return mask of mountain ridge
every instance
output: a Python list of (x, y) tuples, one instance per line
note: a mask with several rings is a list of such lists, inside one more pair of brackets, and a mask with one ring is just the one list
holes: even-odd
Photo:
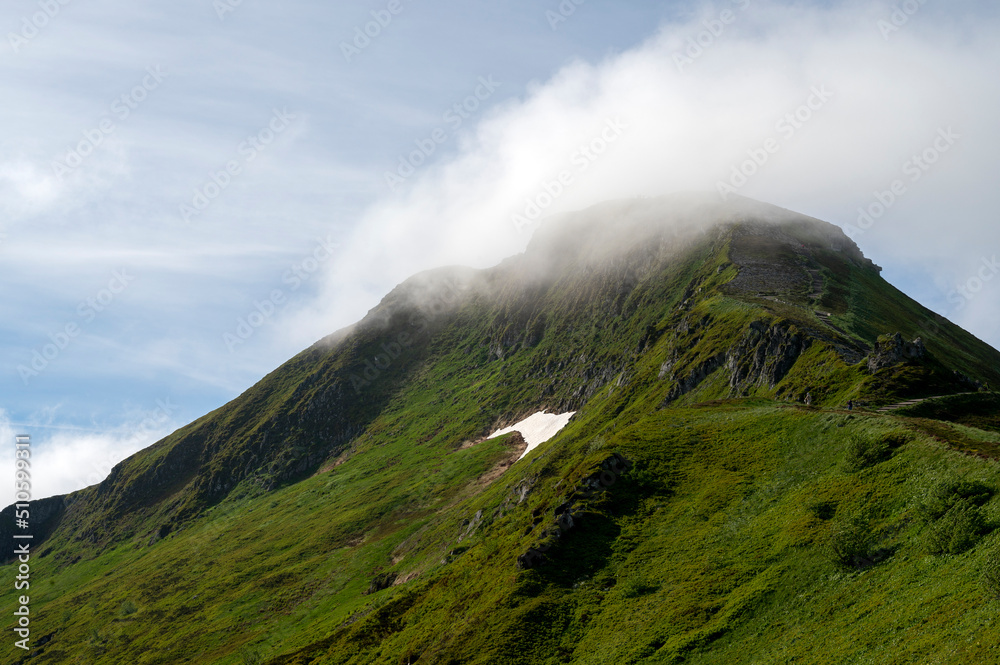
[[(162, 460), (128, 485), (136, 489), (114, 499), (109, 516), (120, 517), (131, 506), (149, 502), (148, 486), (164, 486), (160, 476), (170, 476), (164, 494), (191, 477), (176, 478), (177, 469), (197, 467), (210, 472), (195, 491), (210, 505), (249, 474), (231, 475), (233, 459), (221, 458), (227, 474), (214, 473), (209, 461), (226, 439), (246, 437), (240, 464), (249, 469), (268, 441), (258, 422), (241, 434), (224, 427), (211, 434), (203, 432), (209, 418), (234, 408), (244, 412), (259, 409), (262, 402), (284, 394), (283, 404), (294, 404), (270, 428), (295, 433), (289, 417), (308, 419), (310, 413), (360, 392), (375, 380), (393, 377), (401, 368), (389, 350), (419, 351), (429, 340), (428, 334), (471, 299), (505, 298), (488, 344), (488, 358), (501, 361), (511, 352), (533, 346), (544, 329), (544, 317), (538, 317), (533, 299), (554, 285), (556, 275), (589, 273), (601, 269), (618, 281), (609, 313), (620, 318), (626, 292), (668, 260), (707, 237), (724, 246), (737, 275), (721, 284), (733, 296), (763, 305), (774, 326), (765, 326), (761, 319), (746, 323), (751, 337), (772, 336), (753, 340), (744, 335), (729, 354), (716, 352), (689, 368), (689, 374), (669, 373), (676, 384), (664, 405), (688, 393), (719, 367), (744, 374), (738, 382), (744, 388), (761, 382), (761, 361), (740, 364), (738, 358), (752, 352), (782, 354), (795, 347), (798, 335), (830, 344), (846, 362), (858, 363), (879, 340), (846, 333), (825, 318), (804, 316), (824, 301), (805, 298), (810, 272), (825, 267), (810, 253), (821, 248), (844, 256), (858, 271), (876, 274), (880, 271), (837, 226), (775, 206), (733, 196), (726, 203), (698, 194), (682, 194), (671, 197), (607, 202), (577, 213), (553, 219), (539, 229), (524, 252), (484, 271), (457, 266), (420, 272), (393, 289), (360, 321), (323, 338), (223, 407), (199, 419), (146, 450), (152, 455), (169, 440), (180, 438)], [(360, 428), (361, 415), (333, 417), (325, 411), (326, 422), (317, 430), (321, 435), (340, 428), (326, 448), (297, 457), (295, 465), (274, 468), (270, 488), (314, 471)], [(541, 404), (503, 415), (491, 427), (504, 426), (546, 405), (561, 411), (576, 410), (597, 387), (593, 385), (551, 405)], [(97, 499), (107, 502), (111, 487), (122, 484), (132, 459), (118, 465), (98, 488)], [(792, 358), (780, 359), (764, 379), (772, 388), (805, 349), (800, 347)], [(281, 385), (280, 372), (317, 362), (292, 389)], [(694, 339), (707, 322), (683, 315), (676, 329)], [(353, 346), (365, 359), (345, 364), (329, 356), (345, 344)], [(346, 381), (326, 381), (322, 390), (315, 388), (321, 374), (333, 370), (347, 372)], [(684, 289), (679, 311), (690, 312), (695, 286)], [(598, 382), (607, 382), (625, 366), (598, 370)], [(572, 305), (581, 307), (594, 283), (578, 291)], [(178, 509), (182, 520), (203, 506)], [(646, 346), (656, 331), (649, 331), (638, 345)], [(377, 342), (358, 343), (358, 337), (377, 336)], [(993, 373), (994, 386), (1000, 382), (1000, 375)]]
[[(421, 272), (394, 288), (362, 320), (315, 343), (233, 400), (121, 463), (101, 484), (43, 502), (36, 546), (51, 575), (74, 583), (60, 594), (43, 595), (49, 616), (78, 593), (95, 599), (90, 621), (122, 596), (102, 582), (106, 566), (122, 566), (136, 583), (134, 603), (151, 619), (176, 628), (187, 614), (184, 590), (212, 594), (216, 608), (233, 607), (248, 635), (259, 635), (252, 602), (280, 608), (269, 625), (287, 640), (270, 662), (383, 662), (380, 644), (398, 633), (420, 642), (417, 617), (438, 601), (454, 609), (458, 587), (494, 599), (512, 612), (489, 620), (503, 626), (544, 597), (559, 606), (583, 575), (604, 575), (627, 542), (664, 528), (651, 507), (699, 493), (686, 479), (696, 476), (726, 499), (699, 498), (691, 514), (716, 515), (740, 493), (734, 489), (797, 455), (779, 433), (808, 432), (830, 448), (803, 443), (827, 474), (840, 427), (893, 436), (889, 455), (926, 455), (932, 440), (989, 453), (992, 435), (956, 429), (984, 421), (949, 412), (952, 421), (898, 420), (873, 410), (905, 399), (963, 393), (1000, 382), (1000, 353), (908, 298), (882, 279), (879, 269), (836, 226), (769, 205), (733, 197), (726, 202), (682, 194), (662, 199), (612, 202), (548, 221), (537, 230), (525, 252), (486, 270), (453, 267)], [(122, 619), (112, 622), (122, 660), (99, 639), (79, 648), (96, 662), (177, 662), (185, 635), (203, 646), (202, 662), (237, 662), (240, 638), (197, 637), (182, 631), (148, 655), (139, 646), (157, 641)], [(515, 435), (486, 441), (487, 435), (538, 411), (577, 412), (564, 431), (519, 462), (510, 462), (521, 443)], [(744, 572), (754, 582), (724, 602), (728, 635), (791, 564), (783, 559), (777, 567)], [(687, 638), (650, 636), (624, 663), (690, 651), (713, 641), (711, 612)], [(438, 624), (427, 636), (445, 663), (450, 639), (464, 644), (453, 653), (511, 654), (514, 644), (492, 632), (497, 647)], [(614, 453), (634, 464), (611, 489), (574, 504), (566, 490), (599, 476)], [(504, 579), (495, 590), (455, 581), (469, 556)], [(212, 582), (209, 587), (153, 571), (145, 561), (186, 561)], [(560, 540), (543, 517), (570, 501), (576, 526)], [(517, 558), (540, 543), (550, 552), (537, 570), (515, 572)], [(293, 628), (279, 617), (304, 603), (314, 613), (306, 628)], [(40, 662), (57, 662), (73, 650), (65, 638), (40, 651)], [(778, 538), (809, 543), (825, 528), (821, 519), (797, 535)], [(745, 469), (728, 441), (760, 453)], [(218, 569), (191, 560), (191, 552), (205, 550), (221, 562)], [(10, 508), (0, 513), (0, 539), (9, 536)], [(392, 628), (413, 610), (413, 633)], [(624, 602), (646, 597), (641, 580)], [(418, 648), (395, 645), (399, 662)], [(65, 619), (66, 634), (78, 634), (78, 621)], [(702, 450), (714, 449), (720, 461), (702, 459)], [(544, 625), (564, 625), (541, 610)], [(288, 535), (272, 526), (289, 520)], [(740, 428), (759, 433), (741, 440)], [(229, 625), (215, 613), (212, 626)], [(705, 477), (697, 463), (716, 470)]]

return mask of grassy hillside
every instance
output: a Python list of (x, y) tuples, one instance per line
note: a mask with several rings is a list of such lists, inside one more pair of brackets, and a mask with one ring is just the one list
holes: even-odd
[[(7, 651), (0, 663), (316, 663), (993, 662), (999, 588), (983, 581), (984, 573), (1000, 576), (993, 554), (1000, 548), (995, 393), (925, 403), (916, 411), (876, 414), (873, 407), (914, 395), (968, 393), (973, 382), (1000, 386), (1000, 354), (946, 321), (922, 331), (928, 312), (881, 280), (876, 269), (836, 227), (757, 204), (736, 210), (631, 202), (589, 210), (540, 231), (526, 253), (485, 272), (449, 269), (419, 275), (394, 290), (365, 320), (300, 354), (236, 400), (120, 464), (103, 483), (45, 505), (45, 541), (37, 544), (32, 573), (33, 655)], [(521, 461), (518, 435), (484, 441), (486, 434), (541, 409), (578, 412), (564, 431)], [(926, 352), (896, 359), (889, 334), (925, 340)], [(0, 539), (9, 542), (10, 508), (0, 515)], [(11, 607), (16, 593), (8, 588), (0, 596)]]
[[(36, 662), (176, 663), (221, 662), (327, 663), (486, 662), (584, 663), (629, 662), (991, 662), (997, 658), (997, 590), (980, 579), (1000, 552), (1000, 504), (992, 497), (976, 509), (985, 525), (979, 530), (924, 514), (941, 488), (978, 481), (993, 495), (1000, 486), (996, 464), (951, 451), (904, 418), (780, 405), (764, 401), (734, 402), (656, 411), (629, 425), (599, 427), (585, 412), (562, 435), (477, 494), (476, 479), (507, 453), (504, 440), (491, 441), (436, 457), (435, 465), (380, 455), (361, 456), (293, 486), (259, 497), (233, 497), (207, 514), (200, 524), (147, 547), (123, 546), (90, 561), (57, 567), (49, 556), (37, 567), (36, 624), (50, 628), (53, 640)], [(517, 571), (516, 557), (546, 539), (540, 532), (558, 529), (554, 511), (612, 450), (626, 456), (636, 465), (574, 515), (575, 524), (533, 569)], [(855, 438), (879, 441), (895, 437), (902, 442), (880, 461), (853, 467)], [(936, 531), (969, 533), (968, 550), (936, 552)], [(860, 562), (843, 564), (832, 547), (861, 541)], [(366, 597), (372, 578), (394, 572), (400, 584)], [(976, 432), (976, 437), (1000, 443), (1000, 435)]]

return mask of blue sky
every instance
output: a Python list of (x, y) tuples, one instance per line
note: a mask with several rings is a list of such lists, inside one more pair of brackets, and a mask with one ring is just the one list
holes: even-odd
[[(725, 188), (844, 225), (894, 285), (1000, 347), (1000, 279), (992, 279), (1000, 237), (996, 220), (1000, 49), (996, 8), (979, 2), (793, 3), (736, 0), (708, 3), (385, 1), (352, 3), (185, 0), (153, 6), (102, 0), (14, 0), (0, 8), (0, 119), (0, 281), (0, 434), (31, 433), (41, 456), (35, 469), (38, 494), (66, 491), (98, 481), (112, 464), (175, 428), (223, 404), (310, 343), (361, 317), (395, 284), (420, 269), (454, 262), (483, 268), (523, 249), (529, 234), (515, 222), (536, 211), (552, 214), (615, 198)], [(562, 173), (568, 182), (550, 204), (543, 194)]]

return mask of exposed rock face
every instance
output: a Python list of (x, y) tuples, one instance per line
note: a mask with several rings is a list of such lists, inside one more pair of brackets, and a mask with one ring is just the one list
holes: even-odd
[[(685, 377), (679, 380), (678, 382), (671, 390), (660, 406), (665, 406), (698, 387), (701, 382), (723, 365), (726, 360), (726, 353), (721, 353), (712, 357), (697, 366)], [(663, 376), (662, 370), (660, 375)]]
[(878, 272), (882, 269), (865, 257), (856, 244), (834, 225), (814, 220), (808, 227), (809, 245), (804, 244), (802, 239), (794, 237), (781, 228), (772, 224), (753, 222), (745, 223), (735, 230), (729, 255), (731, 260), (739, 269), (739, 274), (728, 286), (735, 292), (788, 296), (795, 293), (806, 293), (815, 285), (816, 273), (810, 273), (809, 264), (813, 263), (814, 247), (825, 247), (846, 257), (856, 265)]
[(779, 230), (762, 225), (747, 225), (736, 230), (729, 257), (739, 269), (737, 277), (729, 283), (729, 289), (741, 293), (774, 294), (788, 294), (806, 290), (810, 281), (808, 274), (796, 261), (792, 248), (794, 242)]
[(532, 490), (537, 481), (537, 477), (529, 477), (519, 482), (511, 491), (511, 492), (516, 499), (516, 504), (522, 503), (527, 497)]
[[(730, 374), (729, 383), (732, 395), (744, 395), (753, 386), (767, 386), (773, 389), (789, 371), (804, 351), (809, 347), (811, 340), (792, 327), (778, 324), (772, 326), (763, 321), (754, 321), (737, 342), (724, 353), (719, 353), (698, 365), (677, 382), (662, 404), (664, 406), (692, 391), (717, 369), (724, 366)], [(670, 372), (676, 363), (677, 358), (673, 357), (661, 366), (660, 378), (670, 377), (676, 379)]]
[(769, 326), (763, 321), (752, 322), (746, 332), (728, 352), (726, 366), (730, 373), (730, 386), (735, 394), (744, 394), (750, 387), (766, 385), (772, 389), (789, 372), (799, 357), (809, 346), (810, 340), (797, 332), (794, 328), (778, 325)]
[(953, 370), (953, 375), (957, 383), (958, 383), (970, 391), (981, 391), (988, 390), (988, 387), (980, 381), (973, 379), (957, 370)]
[(867, 365), (870, 372), (875, 372), (884, 368), (896, 365), (907, 360), (913, 360), (923, 358), (926, 354), (926, 349), (923, 341), (919, 337), (911, 342), (905, 342), (901, 334), (898, 332), (891, 335), (880, 337), (868, 359)]
[(459, 537), (457, 542), (461, 543), (465, 539), (472, 536), (483, 523), (483, 510), (478, 510), (471, 520), (464, 520), (462, 524), (464, 530)]
[(386, 589), (393, 585), (397, 578), (397, 573), (393, 572), (380, 574), (375, 576), (371, 581), (368, 590), (362, 594), (365, 595), (370, 595), (382, 590)]
[(661, 380), (670, 375), (674, 367), (678, 361), (678, 354), (675, 348), (671, 353), (670, 357), (661, 365), (658, 377)]
[[(73, 503), (74, 496), (59, 496), (30, 501), (30, 515), (31, 533), (34, 537), (32, 552), (35, 552), (35, 545), (46, 538), (58, 524), (59, 520), (65, 511)], [(16, 528), (15, 519), (16, 506), (12, 504), (0, 511), (0, 534), (3, 544), (0, 554), (0, 561), (5, 563), (15, 559), (15, 546), (22, 542), (14, 540), (14, 534), (25, 534)]]

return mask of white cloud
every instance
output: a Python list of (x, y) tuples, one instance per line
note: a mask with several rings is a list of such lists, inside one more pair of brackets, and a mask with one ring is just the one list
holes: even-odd
[[(773, 138), (778, 148), (738, 192), (843, 225), (858, 223), (858, 209), (900, 179), (907, 190), (857, 241), (879, 263), (921, 262), (930, 279), (977, 259), (984, 246), (1000, 246), (1000, 228), (994, 223), (1000, 192), (991, 184), (1000, 153), (1000, 136), (994, 119), (1000, 114), (1000, 89), (994, 84), (1000, 53), (995, 17), (947, 17), (926, 9), (886, 41), (876, 23), (891, 12), (890, 6), (846, 2), (830, 8), (755, 1), (706, 46), (700, 56), (679, 67), (676, 57), (706, 30), (701, 13), (687, 22), (667, 25), (642, 46), (598, 63), (573, 62), (519, 101), (491, 112), (461, 138), (460, 149), (448, 159), (418, 169), (398, 193), (369, 208), (339, 262), (332, 266), (319, 298), (287, 327), (301, 345), (357, 318), (389, 288), (420, 269), (455, 263), (487, 266), (523, 248), (527, 237), (516, 234), (511, 216), (530, 208), (528, 200), (545, 203), (545, 185), (565, 170), (573, 181), (544, 212), (548, 214), (582, 208), (603, 200), (691, 189), (711, 190)], [(917, 178), (903, 167), (949, 129), (961, 137)], [(584, 170), (579, 147), (599, 138), (608, 121), (618, 119), (628, 129)], [(966, 318), (980, 336), (1000, 345), (1000, 331), (989, 329), (988, 317)]]
[(50, 173), (43, 172), (32, 162), (19, 159), (0, 164), (0, 197), (4, 202), (3, 214), (6, 218), (19, 217), (29, 212), (36, 212), (48, 208), (58, 197), (58, 184)]
[(83, 428), (62, 428), (50, 425), (40, 426), (35, 423), (30, 425), (12, 424), (6, 412), (0, 409), (0, 445), (5, 452), (0, 458), (0, 504), (6, 506), (13, 502), (15, 490), (14, 435), (27, 433), (31, 434), (31, 493), (33, 500), (71, 492), (98, 483), (104, 479), (116, 464), (167, 435), (176, 427), (172, 417), (175, 408), (168, 401), (161, 401), (155, 409), (143, 413), (136, 412), (121, 426), (87, 431)]

